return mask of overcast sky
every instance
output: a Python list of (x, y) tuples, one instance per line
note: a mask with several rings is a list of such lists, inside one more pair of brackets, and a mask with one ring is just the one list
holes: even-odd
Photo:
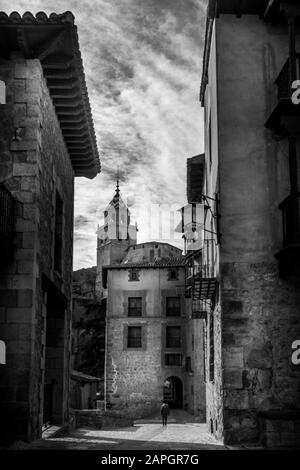
[(123, 199), (130, 203), (132, 212), (139, 228), (138, 242), (157, 240), (166, 241), (180, 246), (181, 241), (171, 239), (165, 227), (160, 233), (155, 215), (159, 203), (164, 207), (163, 218), (168, 217), (168, 205), (173, 209), (186, 202), (186, 158), (203, 152), (203, 113), (199, 100), (205, 18), (205, 0), (63, 0), (59, 1), (41, 0), (0, 0), (0, 9), (9, 13), (14, 9), (21, 14), (28, 10), (35, 14), (39, 11), (62, 13), (67, 10), (73, 11), (77, 25), (86, 78), (101, 159), (102, 171), (93, 181), (78, 177), (75, 186), (75, 214), (74, 269), (96, 265), (96, 226), (102, 223), (102, 213), (114, 193), (118, 166), (120, 171), (120, 186)]

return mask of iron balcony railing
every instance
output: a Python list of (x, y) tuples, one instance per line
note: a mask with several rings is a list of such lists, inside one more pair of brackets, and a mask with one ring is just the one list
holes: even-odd
[(213, 265), (211, 264), (201, 264), (203, 265), (198, 265), (197, 270), (196, 269), (194, 273), (194, 277), (195, 279), (204, 278), (211, 278), (215, 277), (215, 269)]
[(208, 310), (209, 310), (209, 305), (208, 307), (207, 301), (204, 300), (194, 299), (192, 301), (192, 318), (197, 319), (206, 319)]
[(215, 269), (213, 264), (211, 263), (207, 263), (203, 264), (196, 264), (192, 267), (188, 267), (186, 271), (186, 277), (187, 285), (188, 285), (192, 284), (193, 280), (193, 278), (198, 277), (214, 277)]
[(14, 245), (13, 244), (13, 238), (15, 230), (15, 201), (12, 195), (7, 189), (3, 183), (0, 183), (0, 258), (1, 262), (11, 259), (13, 252)]
[(283, 248), (291, 245), (300, 244), (300, 193), (294, 196), (291, 195), (286, 198), (279, 206), (282, 212), (283, 241)]

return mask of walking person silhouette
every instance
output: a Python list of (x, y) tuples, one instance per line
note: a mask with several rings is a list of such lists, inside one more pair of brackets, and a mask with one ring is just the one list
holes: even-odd
[(167, 420), (169, 413), (170, 412), (169, 407), (167, 403), (163, 402), (161, 406), (161, 412), (163, 428), (167, 426)]

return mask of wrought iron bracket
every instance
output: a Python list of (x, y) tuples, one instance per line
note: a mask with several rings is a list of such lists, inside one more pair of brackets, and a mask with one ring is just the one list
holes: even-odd
[[(206, 229), (204, 225), (203, 230), (216, 236), (217, 238), (217, 244), (219, 244), (221, 240), (222, 235), (219, 230), (219, 220), (221, 216), (219, 210), (219, 206), (220, 202), (219, 193), (215, 193), (215, 197), (213, 198), (208, 196), (204, 194), (200, 195), (205, 205), (205, 211), (209, 210), (211, 214), (213, 219), (216, 221), (216, 232)], [(210, 201), (216, 203), (214, 204), (215, 206), (213, 211), (212, 205)]]

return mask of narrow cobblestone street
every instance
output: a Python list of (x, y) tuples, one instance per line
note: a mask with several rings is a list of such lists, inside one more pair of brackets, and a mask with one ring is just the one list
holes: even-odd
[(211, 449), (220, 450), (225, 448), (216, 439), (207, 432), (206, 424), (195, 422), (194, 418), (180, 409), (172, 412), (167, 428), (163, 428), (158, 415), (150, 419), (137, 420), (132, 427), (108, 429), (100, 429), (100, 430), (84, 428), (77, 429), (67, 435), (34, 441), (31, 445), (29, 449), (38, 450), (48, 450), (52, 449), (65, 450), (169, 450), (207, 450)]

